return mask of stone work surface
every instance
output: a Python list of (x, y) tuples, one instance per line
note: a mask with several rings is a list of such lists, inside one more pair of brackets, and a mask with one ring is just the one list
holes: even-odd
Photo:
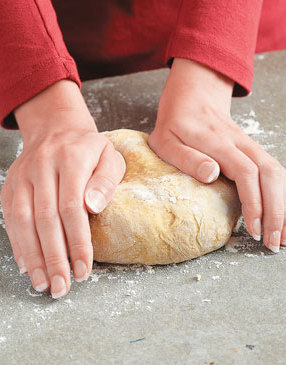
[[(49, 293), (37, 293), (31, 286), (28, 276), (19, 274), (6, 233), (2, 214), (0, 211), (0, 364), (92, 364), (190, 364), (194, 365), (213, 364), (285, 364), (286, 309), (286, 249), (281, 248), (280, 254), (274, 254), (250, 237), (242, 221), (225, 247), (197, 259), (179, 264), (154, 267), (137, 265), (133, 266), (110, 265), (94, 263), (93, 272), (87, 282), (77, 283), (72, 279), (71, 292), (63, 299), (53, 300)], [(286, 111), (285, 107), (286, 87), (286, 51), (256, 55), (254, 86), (252, 96), (233, 100), (232, 117), (249, 135), (286, 166)], [(130, 128), (150, 132), (156, 120), (156, 110), (159, 97), (168, 73), (166, 69), (85, 82), (82, 91), (100, 131), (121, 128)], [(4, 182), (9, 166), (22, 149), (19, 131), (5, 131), (0, 131), (0, 187)]]

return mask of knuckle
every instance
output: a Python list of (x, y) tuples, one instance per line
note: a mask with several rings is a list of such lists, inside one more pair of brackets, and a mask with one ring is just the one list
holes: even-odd
[[(31, 157), (37, 161), (41, 162), (49, 158), (51, 152), (49, 146), (45, 145), (41, 145), (37, 150), (37, 153), (32, 156), (34, 157)], [(26, 163), (29, 165), (31, 161), (27, 160)], [(24, 160), (22, 164), (25, 165), (25, 164)]]
[(277, 211), (269, 213), (269, 220), (273, 226), (279, 226), (283, 224), (284, 220), (284, 212), (278, 212)]
[(114, 191), (116, 189), (117, 185), (117, 184), (113, 177), (106, 175), (101, 175), (97, 176), (100, 181), (100, 186), (104, 187), (104, 189), (101, 189), (103, 194), (106, 196), (107, 195), (106, 193), (110, 191)]
[(261, 202), (252, 200), (254, 201), (248, 201), (242, 202), (242, 210), (244, 211), (251, 212), (251, 214), (257, 216), (262, 214), (262, 206)]
[(24, 259), (26, 267), (30, 270), (41, 265), (42, 265), (42, 261), (40, 252), (39, 251), (35, 249), (32, 249), (24, 253)]
[(28, 207), (20, 205), (21, 206), (14, 206), (13, 213), (13, 217), (16, 222), (20, 224), (26, 224), (26, 223), (31, 221), (32, 217), (32, 212)]
[(52, 207), (46, 207), (42, 208), (36, 208), (35, 211), (35, 217), (36, 221), (51, 221), (57, 218), (58, 216), (58, 212)]
[(73, 146), (69, 144), (65, 144), (63, 145), (62, 145), (60, 150), (60, 154), (63, 158), (63, 160), (76, 160), (76, 161), (80, 159), (80, 154), (77, 149)]
[(86, 242), (78, 241), (70, 241), (68, 242), (71, 256), (73, 256), (87, 258), (92, 254), (93, 250), (92, 244), (91, 243), (89, 244), (85, 241)]
[(250, 176), (254, 176), (258, 175), (258, 167), (253, 163), (247, 163), (242, 166), (239, 172), (239, 175), (243, 177)]
[(283, 170), (282, 166), (278, 163), (275, 161), (271, 161), (273, 162), (270, 162), (262, 164), (261, 168), (261, 172), (266, 175), (268, 176), (279, 175), (284, 173)]
[(68, 217), (72, 216), (77, 215), (82, 211), (80, 211), (84, 206), (83, 201), (75, 200), (73, 201), (69, 201), (60, 205), (59, 209), (61, 216)]
[(45, 258), (46, 266), (50, 269), (59, 269), (57, 268), (63, 269), (63, 267), (65, 267), (67, 262), (66, 258), (56, 254), (53, 254), (46, 257)]

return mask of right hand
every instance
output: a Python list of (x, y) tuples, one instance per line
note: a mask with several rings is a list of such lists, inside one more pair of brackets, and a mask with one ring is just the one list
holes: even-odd
[[(98, 133), (94, 122), (75, 83), (63, 80), (50, 87), (15, 110), (15, 114), (23, 140), (23, 151), (10, 167), (1, 192), (1, 199), (6, 229), (13, 251), (14, 256), (21, 273), (28, 272), (33, 286), (37, 291), (43, 291), (50, 287), (53, 298), (58, 298), (67, 294), (70, 288), (70, 268), (68, 254), (71, 260), (74, 276), (77, 281), (86, 280), (91, 272), (93, 259), (93, 252), (88, 212), (95, 213), (102, 211), (111, 199), (125, 172), (125, 161), (121, 154), (115, 150), (111, 142), (103, 135)], [(57, 105), (65, 93), (67, 98), (61, 106)]]

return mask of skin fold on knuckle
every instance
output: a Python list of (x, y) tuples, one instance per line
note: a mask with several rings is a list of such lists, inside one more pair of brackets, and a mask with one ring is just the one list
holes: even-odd
[(61, 216), (65, 218), (76, 217), (78, 217), (81, 213), (82, 215), (82, 209), (84, 209), (84, 204), (83, 200), (76, 199), (78, 200), (70, 200), (67, 202), (62, 202), (59, 207), (59, 211)]
[(54, 224), (54, 222), (58, 219), (59, 215), (57, 210), (53, 207), (46, 207), (44, 208), (36, 208), (35, 211), (35, 218), (36, 224)]
[(34, 269), (39, 268), (43, 268), (44, 266), (43, 260), (42, 260), (40, 251), (36, 249), (28, 251), (24, 250), (23, 251), (23, 256), (25, 264), (26, 268), (27, 266), (28, 272), (32, 272)]
[(20, 205), (18, 204), (13, 206), (13, 217), (12, 219), (14, 223), (21, 226), (29, 224), (32, 220), (33, 218), (33, 214), (32, 210), (28, 207), (24, 205)]
[(45, 263), (47, 267), (49, 273), (58, 274), (63, 273), (63, 276), (66, 275), (70, 268), (67, 257), (64, 257), (58, 254), (50, 254), (45, 257)]
[(284, 212), (282, 211), (271, 211), (273, 212), (268, 212), (268, 217), (264, 218), (264, 223), (266, 231), (267, 230), (275, 231), (276, 230), (282, 230), (282, 229), (284, 222)]
[(262, 203), (258, 201), (243, 201), (242, 204), (242, 211), (243, 215), (249, 218), (249, 219), (253, 218), (253, 219), (257, 218), (261, 218), (262, 214)]
[(276, 160), (260, 164), (260, 172), (266, 176), (272, 177), (273, 176), (281, 176), (281, 178), (282, 178), (284, 174), (283, 168)]
[(69, 242), (69, 250), (72, 261), (74, 261), (78, 259), (80, 259), (85, 262), (89, 262), (93, 255), (93, 248), (92, 244), (90, 239), (90, 241), (73, 241)]
[(116, 188), (118, 184), (115, 180), (113, 176), (110, 176), (106, 174), (104, 175), (97, 175), (96, 178), (98, 183), (98, 187), (97, 189), (103, 194), (107, 201), (108, 200), (110, 199), (110, 195), (112, 195), (116, 189)]
[(236, 179), (236, 180), (240, 182), (242, 186), (247, 183), (247, 180), (252, 179), (257, 179), (259, 171), (257, 166), (255, 165), (257, 164), (251, 163), (250, 162), (242, 165), (237, 168)]

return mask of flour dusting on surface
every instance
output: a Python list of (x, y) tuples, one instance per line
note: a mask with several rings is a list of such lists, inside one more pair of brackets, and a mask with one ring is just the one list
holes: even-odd
[(254, 119), (256, 118), (256, 114), (253, 109), (248, 114), (238, 115), (234, 115), (233, 118), (238, 124), (240, 127), (246, 134), (251, 135), (265, 134), (265, 131), (261, 126), (258, 120)]
[[(257, 119), (255, 111), (252, 109), (247, 113), (232, 116), (242, 130), (251, 137), (254, 137), (255, 139), (266, 151), (275, 149), (276, 145), (271, 143), (269, 137), (278, 133), (273, 130), (266, 130), (262, 127)], [(279, 126), (273, 126), (279, 129)], [(264, 98), (261, 102), (265, 102)]]
[(20, 140), (17, 150), (15, 158), (16, 157), (17, 158), (21, 153), (23, 150), (23, 142), (24, 141)]
[[(7, 173), (7, 170), (0, 169), (0, 191), (5, 181)], [(2, 207), (1, 200), (0, 203), (0, 224), (5, 230), (5, 224), (3, 212)]]

